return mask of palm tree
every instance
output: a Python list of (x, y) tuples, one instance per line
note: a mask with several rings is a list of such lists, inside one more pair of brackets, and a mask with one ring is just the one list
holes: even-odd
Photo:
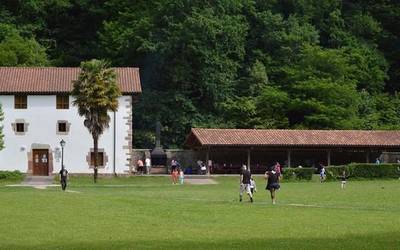
[(78, 107), (78, 113), (85, 118), (84, 125), (92, 135), (94, 147), (94, 182), (97, 183), (98, 163), (98, 141), (100, 136), (109, 126), (110, 118), (107, 111), (117, 111), (118, 107), (118, 97), (122, 95), (116, 82), (116, 73), (114, 69), (108, 67), (108, 63), (102, 60), (93, 59), (89, 61), (81, 62), (81, 71), (77, 80), (73, 81), (73, 86), (72, 95), (75, 99), (72, 104)]

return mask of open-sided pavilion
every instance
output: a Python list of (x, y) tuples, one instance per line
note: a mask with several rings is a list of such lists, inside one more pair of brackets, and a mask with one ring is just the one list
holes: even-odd
[(208, 172), (214, 174), (239, 173), (240, 167), (244, 164), (250, 167), (252, 173), (264, 173), (267, 167), (272, 165), (277, 161), (286, 167), (317, 167), (320, 163), (324, 165), (340, 165), (353, 162), (362, 163), (375, 163), (376, 159), (380, 157), (383, 152), (400, 152), (400, 131), (377, 131), (355, 130), (290, 130), (268, 129), (213, 129), (193, 128), (186, 139), (185, 146), (193, 150), (200, 151), (206, 156), (204, 160), (208, 163)]

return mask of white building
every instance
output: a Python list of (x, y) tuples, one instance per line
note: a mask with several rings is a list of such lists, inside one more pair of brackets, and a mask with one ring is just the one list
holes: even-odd
[[(5, 148), (0, 151), (0, 170), (17, 170), (34, 175), (48, 175), (52, 173), (58, 173), (61, 167), (61, 151), (60, 141), (64, 140), (66, 144), (64, 148), (64, 165), (70, 173), (93, 173), (93, 140), (90, 133), (83, 124), (83, 118), (78, 115), (76, 107), (72, 105), (73, 99), (70, 95), (73, 80), (77, 79), (80, 68), (66, 68), (44, 67), (37, 68), (25, 67), (0, 67), (0, 101), (5, 118), (2, 122)], [(132, 110), (134, 101), (141, 92), (141, 88), (138, 68), (115, 68), (117, 75), (117, 81), (123, 94), (119, 99), (119, 107), (117, 112), (109, 114), (111, 118), (110, 127), (99, 139), (99, 173), (122, 173), (130, 168), (131, 164), (133, 128), (132, 124), (133, 114)]]

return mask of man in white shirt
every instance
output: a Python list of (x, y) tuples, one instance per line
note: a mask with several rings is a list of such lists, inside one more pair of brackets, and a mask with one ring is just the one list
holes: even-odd
[(151, 169), (151, 162), (150, 158), (147, 157), (145, 160), (146, 173), (149, 174)]

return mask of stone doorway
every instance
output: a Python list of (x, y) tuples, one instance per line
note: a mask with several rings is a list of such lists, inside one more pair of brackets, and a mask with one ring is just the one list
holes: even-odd
[(47, 149), (32, 149), (32, 174), (38, 176), (48, 176), (49, 174), (49, 150)]

